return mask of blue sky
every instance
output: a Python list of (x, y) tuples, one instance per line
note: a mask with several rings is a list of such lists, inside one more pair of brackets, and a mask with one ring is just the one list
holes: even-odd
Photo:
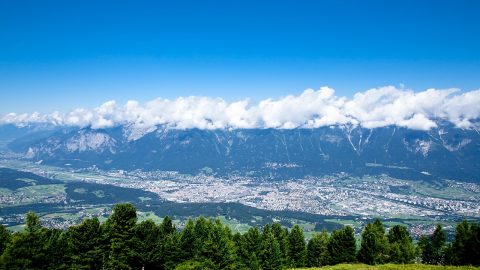
[(441, 88), (457, 87), (466, 90), (480, 89), (480, 1), (301, 1), (62, 1), (14, 1), (0, 0), (0, 114), (11, 112), (50, 112), (54, 110), (67, 111), (77, 107), (94, 107), (107, 100), (115, 100), (120, 103), (130, 99), (144, 101), (159, 97), (172, 98), (191, 95), (217, 97), (233, 100), (249, 97), (255, 100), (300, 93), (306, 88), (316, 88), (326, 85), (336, 89), (338, 95), (351, 96), (356, 92), (379, 86), (404, 84), (408, 88), (423, 90), (430, 87)]

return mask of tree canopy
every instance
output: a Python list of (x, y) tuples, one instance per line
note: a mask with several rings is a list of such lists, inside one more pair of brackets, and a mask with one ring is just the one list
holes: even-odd
[(234, 233), (217, 219), (208, 219), (201, 217), (187, 222), (179, 230), (170, 217), (165, 217), (161, 223), (156, 223), (151, 220), (138, 222), (136, 209), (132, 204), (116, 204), (109, 218), (103, 224), (96, 218), (86, 219), (82, 222), (65, 230), (61, 230), (43, 227), (40, 218), (33, 212), (27, 213), (25, 230), (12, 233), (0, 224), (0, 269), (6, 270), (29, 269), (161, 269), (282, 269), (307, 266), (315, 267), (343, 263), (350, 263), (358, 261), (370, 264), (387, 263), (410, 263), (416, 260), (429, 264), (480, 265), (480, 225), (476, 222), (463, 221), (457, 225), (453, 243), (447, 243), (445, 230), (439, 225), (432, 234), (421, 237), (416, 250), (407, 228), (399, 225), (393, 226), (386, 232), (380, 219), (367, 224), (361, 234), (359, 249), (353, 228), (348, 226), (335, 230), (330, 234), (326, 231), (316, 234), (307, 242), (301, 227), (295, 224), (290, 230), (277, 223), (260, 228), (252, 227), (245, 234)]

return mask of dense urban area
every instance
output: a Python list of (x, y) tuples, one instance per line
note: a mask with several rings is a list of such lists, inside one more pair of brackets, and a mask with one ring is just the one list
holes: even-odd
[[(90, 191), (84, 187), (66, 188), (64, 183), (85, 183), (124, 188), (146, 192), (146, 196), (139, 194), (137, 199), (147, 207), (143, 216), (161, 219), (148, 207), (156, 201), (171, 202), (181, 204), (236, 203), (257, 209), (271, 211), (272, 218), (258, 223), (258, 216), (244, 217), (242, 222), (238, 217), (227, 217), (235, 230), (244, 231), (253, 226), (262, 224), (271, 220), (285, 221), (287, 225), (297, 223), (300, 219), (285, 218), (282, 213), (286, 211), (311, 214), (315, 214), (317, 219), (327, 223), (341, 225), (351, 225), (358, 236), (365, 223), (377, 217), (385, 218), (387, 227), (397, 224), (406, 225), (414, 238), (433, 232), (436, 223), (442, 223), (451, 235), (455, 223), (465, 218), (476, 220), (480, 217), (480, 184), (445, 180), (430, 182), (396, 179), (386, 175), (355, 177), (342, 173), (320, 177), (275, 181), (242, 176), (219, 177), (206, 173), (190, 175), (167, 171), (103, 171), (93, 167), (86, 169), (67, 169), (11, 159), (0, 160), (0, 166), (31, 172), (44, 177), (61, 181), (57, 183), (45, 185), (38, 185), (31, 179), (16, 179), (29, 185), (13, 190), (1, 188), (0, 211), (4, 211), (0, 218), (2, 223), (16, 229), (24, 223), (25, 210), (6, 211), (27, 205), (57, 204), (67, 211), (47, 210), (39, 211), (44, 225), (59, 228), (65, 228), (79, 222), (84, 218), (98, 217), (105, 219), (111, 212), (113, 201), (104, 203), (86, 200), (79, 204), (70, 194), (85, 195), (90, 194), (96, 199), (106, 198), (105, 190), (99, 189)], [(304, 228), (309, 237), (316, 231), (330, 226), (316, 226), (317, 220), (313, 218), (306, 222)], [(181, 228), (190, 216), (178, 214), (175, 221)]]

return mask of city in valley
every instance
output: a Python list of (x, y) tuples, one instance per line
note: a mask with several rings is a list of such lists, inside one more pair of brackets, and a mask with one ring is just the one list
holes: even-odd
[[(32, 185), (14, 190), (2, 188), (0, 199), (1, 223), (15, 227), (23, 223), (23, 215), (21, 206), (51, 204), (57, 207), (40, 211), (45, 224), (55, 227), (63, 227), (71, 225), (86, 217), (97, 216), (106, 216), (110, 213), (111, 204), (103, 202), (75, 201), (68, 193), (86, 193), (87, 189), (80, 187), (73, 189), (66, 188), (64, 183), (84, 183), (97, 184), (101, 187), (110, 186), (142, 191), (149, 195), (138, 195), (139, 199), (144, 205), (142, 214), (147, 218), (158, 218), (154, 202), (169, 202), (181, 205), (236, 204), (265, 211), (270, 219), (295, 222), (304, 221), (306, 231), (322, 230), (317, 224), (349, 224), (359, 229), (368, 221), (378, 217), (386, 219), (386, 226), (401, 223), (407, 225), (414, 236), (431, 232), (437, 223), (443, 223), (449, 230), (458, 219), (480, 219), (480, 185), (472, 183), (444, 180), (429, 182), (397, 179), (384, 175), (356, 177), (344, 173), (299, 179), (281, 180), (263, 179), (234, 175), (222, 177), (204, 173), (196, 175), (181, 174), (169, 171), (125, 171), (121, 170), (103, 171), (93, 167), (86, 169), (70, 169), (49, 166), (12, 159), (5, 159), (0, 161), (0, 167), (26, 171), (62, 182), (46, 185)], [(232, 216), (227, 217), (234, 228), (240, 230), (259, 224), (259, 216), (238, 217)], [(175, 213), (177, 225), (181, 227), (188, 215), (180, 212)], [(96, 199), (105, 197), (104, 190), (99, 189), (91, 192)], [(20, 179), (27, 182), (34, 180)], [(309, 217), (302, 219), (302, 214)]]

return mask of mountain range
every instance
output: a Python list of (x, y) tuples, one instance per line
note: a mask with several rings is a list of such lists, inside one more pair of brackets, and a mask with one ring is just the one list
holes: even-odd
[(447, 122), (438, 121), (436, 127), (426, 131), (390, 126), (370, 129), (348, 125), (339, 125), (310, 129), (301, 128), (293, 129), (216, 129), (212, 130), (192, 129), (172, 129), (162, 126), (146, 129), (141, 129), (128, 125), (104, 129), (81, 128), (47, 125), (32, 125), (20, 127), (9, 125), (0, 125), (0, 140), (4, 141), (4, 148), (24, 159), (62, 167), (83, 168), (94, 167), (105, 170), (165, 170), (191, 174), (202, 173), (220, 175), (241, 175), (276, 180), (282, 179), (343, 173), (354, 175), (377, 174), (386, 174), (400, 178), (433, 180), (437, 178), (476, 182), (480, 182), (480, 133), (474, 129), (460, 129)]

